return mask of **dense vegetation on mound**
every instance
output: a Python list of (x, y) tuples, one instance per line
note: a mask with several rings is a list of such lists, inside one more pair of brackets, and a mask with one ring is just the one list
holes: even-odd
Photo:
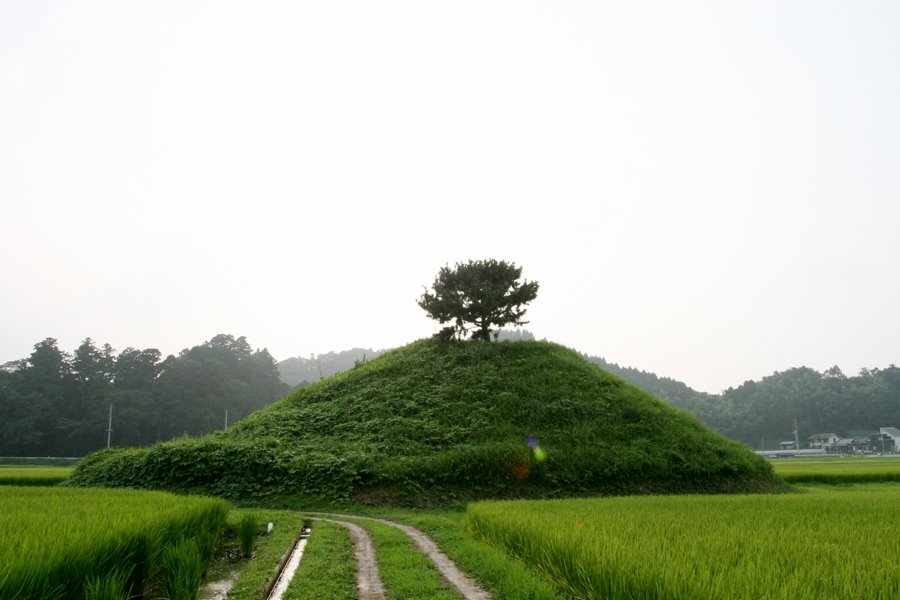
[[(148, 449), (99, 451), (83, 460), (70, 481), (74, 485), (128, 486), (203, 492), (235, 498), (265, 495), (303, 495), (370, 502), (441, 502), (474, 497), (563, 495), (602, 493), (763, 490), (779, 486), (767, 462), (705, 428), (687, 412), (671, 409), (654, 397), (585, 361), (575, 352), (547, 342), (498, 343), (448, 342), (421, 340), (298, 391), (221, 433), (160, 444)], [(533, 436), (547, 457), (541, 462), (526, 442)]]

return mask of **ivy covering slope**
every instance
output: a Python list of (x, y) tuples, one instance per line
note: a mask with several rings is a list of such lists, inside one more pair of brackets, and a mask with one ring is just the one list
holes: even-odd
[[(70, 485), (123, 486), (205, 493), (240, 499), (273, 495), (313, 496), (326, 499), (415, 504), (451, 502), (468, 498), (558, 496), (591, 494), (764, 491), (782, 486), (766, 461), (740, 445), (713, 433), (688, 413), (668, 407), (658, 399), (591, 364), (572, 351), (548, 342), (489, 343), (424, 340), (415, 342), (296, 392), (225, 431), (203, 437), (159, 444), (148, 449), (107, 449), (84, 458), (70, 480)], [(534, 452), (528, 440), (539, 445), (543, 452)]]

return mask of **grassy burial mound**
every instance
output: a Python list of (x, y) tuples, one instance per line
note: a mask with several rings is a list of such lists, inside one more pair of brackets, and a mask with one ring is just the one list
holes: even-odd
[(742, 446), (713, 433), (686, 412), (670, 408), (652, 396), (589, 363), (572, 351), (547, 342), (488, 343), (427, 340), (415, 342), (296, 392), (224, 431), (208, 436), (159, 444), (149, 449), (105, 450), (84, 458), (70, 480), (70, 485), (125, 486), (207, 493), (233, 498), (285, 495), (368, 502), (444, 502), (479, 497), (562, 496), (592, 494), (761, 491), (781, 486), (768, 463)]

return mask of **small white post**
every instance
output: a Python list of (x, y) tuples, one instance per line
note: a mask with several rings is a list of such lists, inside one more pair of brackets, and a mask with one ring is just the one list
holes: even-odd
[(110, 404), (109, 409), (108, 423), (107, 434), (107, 448), (110, 448), (111, 435), (112, 427), (111, 429), (112, 418), (112, 414), (113, 406), (114, 405)]

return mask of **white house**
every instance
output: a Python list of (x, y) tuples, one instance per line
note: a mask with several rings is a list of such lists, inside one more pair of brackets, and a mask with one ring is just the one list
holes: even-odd
[(893, 448), (885, 448), (885, 452), (900, 452), (900, 430), (894, 427), (881, 427), (880, 432), (883, 437), (889, 438), (893, 443)]
[(816, 449), (827, 449), (838, 442), (841, 439), (834, 433), (818, 433), (820, 434), (815, 434), (808, 437), (809, 447)]

